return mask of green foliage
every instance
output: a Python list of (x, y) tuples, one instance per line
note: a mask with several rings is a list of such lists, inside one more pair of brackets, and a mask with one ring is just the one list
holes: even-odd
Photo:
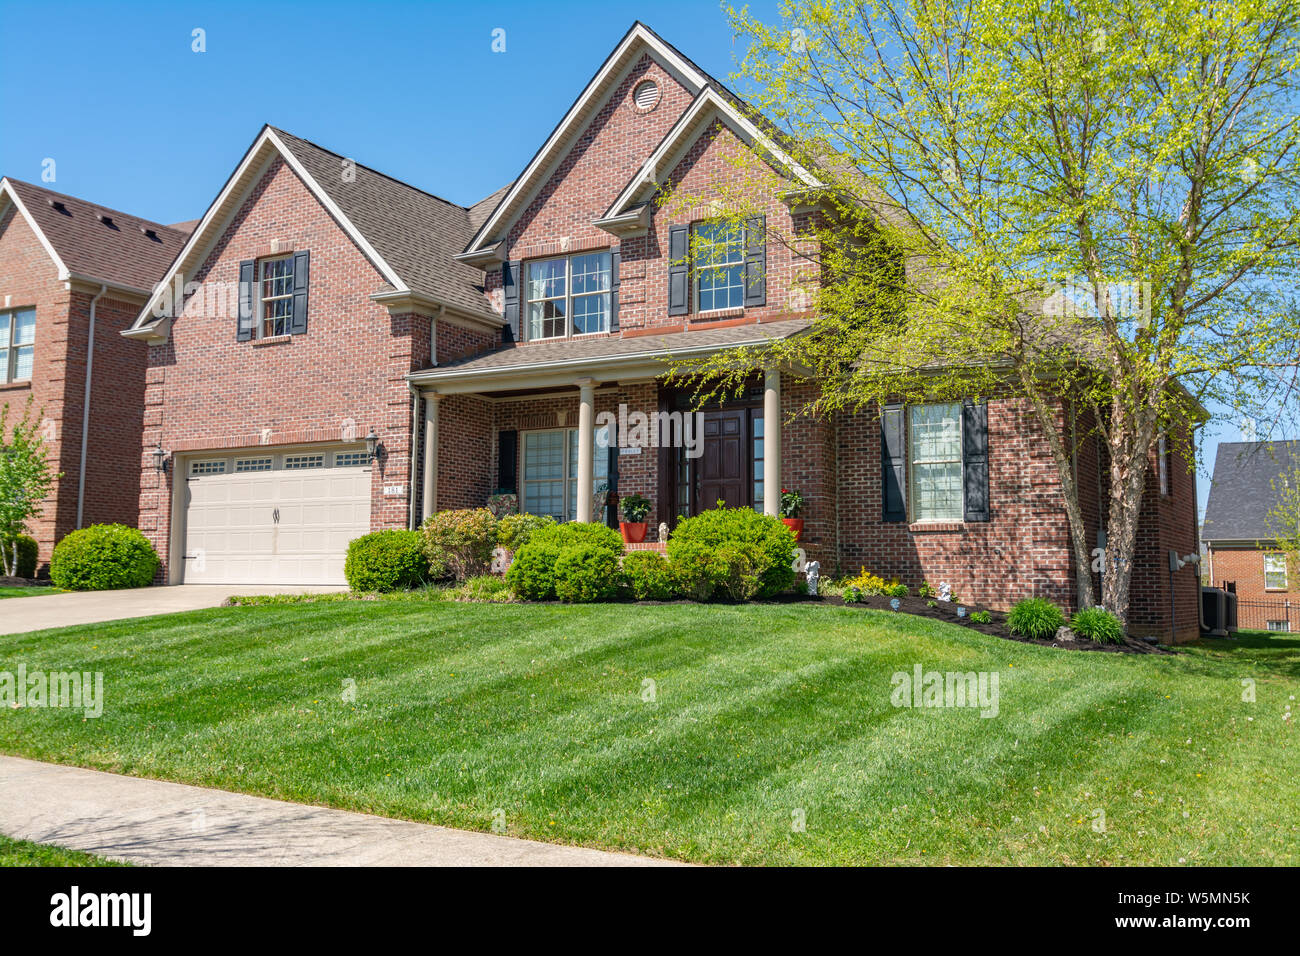
[(151, 584), (159, 564), (159, 557), (151, 544), (138, 529), (119, 524), (101, 524), (71, 532), (56, 545), (51, 559), (50, 572), (52, 584), (66, 590), (102, 590), (145, 587)]
[(771, 597), (792, 587), (795, 576), (792, 566), (795, 544), (794, 533), (776, 517), (760, 514), (748, 508), (718, 508), (681, 520), (667, 543), (668, 558), (684, 590), (699, 600), (707, 600), (718, 588), (735, 600)]
[(501, 518), (498, 525), (497, 542), (501, 547), (513, 552), (526, 544), (534, 530), (556, 524), (555, 519), (548, 515), (535, 515), (527, 513), (514, 513)]
[(642, 601), (668, 601), (678, 596), (676, 579), (668, 562), (657, 551), (641, 550), (628, 553), (623, 560), (622, 569), (633, 598)]
[(984, 610), (971, 612), (969, 618), (973, 623), (984, 624), (988, 624), (992, 622), (991, 612)]
[(629, 523), (642, 523), (652, 508), (652, 502), (647, 498), (639, 494), (631, 494), (620, 498), (620, 505), (625, 521)]
[(937, 596), (937, 589), (927, 582), (923, 582), (918, 589), (918, 596), (924, 598), (933, 598)]
[(578, 543), (561, 549), (556, 557), (555, 568), (555, 595), (562, 601), (570, 603), (587, 603), (610, 600), (616, 595), (621, 582), (618, 554), (595, 543)]
[(1123, 636), (1123, 628), (1118, 618), (1101, 607), (1090, 607), (1076, 612), (1070, 620), (1070, 627), (1077, 635), (1101, 644), (1119, 644)]
[(429, 577), (429, 564), (420, 532), (411, 530), (389, 529), (367, 534), (353, 540), (349, 544), (344, 570), (350, 589), (360, 592), (386, 592), (414, 587)]
[(624, 550), (624, 544), (619, 532), (603, 524), (579, 522), (565, 522), (541, 528), (533, 533), (530, 542), (551, 544), (561, 548), (581, 544), (589, 544), (607, 549), (620, 556)]
[(885, 596), (894, 597), (905, 597), (909, 596), (909, 590), (905, 584), (899, 583), (894, 583), (887, 586), (885, 590)]
[(1015, 603), (1007, 617), (1007, 628), (1014, 634), (1035, 639), (1048, 639), (1054, 636), (1059, 628), (1066, 624), (1062, 611), (1048, 600), (1041, 598), (1028, 598)]
[(505, 576), (506, 581), (516, 594), (524, 600), (537, 601), (553, 600), (556, 596), (555, 583), (555, 565), (562, 548), (554, 543), (531, 541), (517, 551)]
[(31, 536), (19, 534), (15, 539), (0, 539), (0, 549), (6, 554), (3, 566), (12, 576), (27, 578), (35, 577), (38, 554), (38, 544)]
[[(558, 578), (556, 564), (561, 553), (573, 548), (593, 548), (609, 555), (613, 563), (612, 586), (616, 589), (619, 581), (618, 562), (623, 553), (623, 542), (619, 533), (606, 526), (595, 523), (568, 522), (545, 525), (533, 530), (526, 544), (519, 548), (506, 575), (506, 580), (518, 595), (527, 600), (549, 600), (557, 597)], [(583, 593), (586, 585), (575, 580), (567, 594)], [(579, 560), (571, 556), (570, 563)], [(575, 571), (575, 575), (580, 578), (582, 573)]]
[(508, 603), (515, 600), (515, 595), (507, 581), (500, 575), (489, 574), (472, 577), (451, 590), (450, 596), (453, 600), (484, 603)]
[(804, 503), (803, 495), (797, 490), (782, 489), (780, 499), (781, 517), (792, 518), (798, 517)]
[(454, 577), (458, 581), (489, 572), (498, 537), (497, 519), (487, 507), (478, 509), (446, 510), (430, 516), (420, 528), (432, 578)]
[(20, 568), (14, 563), (13, 542), (29, 531), (29, 522), (40, 515), (54, 481), (60, 476), (51, 471), (41, 427), (41, 413), (35, 410), (33, 398), (29, 395), (20, 418), (9, 424), (10, 406), (6, 403), (0, 407), (0, 541), (9, 542), (11, 546), (0, 553), (0, 574), (17, 575)]

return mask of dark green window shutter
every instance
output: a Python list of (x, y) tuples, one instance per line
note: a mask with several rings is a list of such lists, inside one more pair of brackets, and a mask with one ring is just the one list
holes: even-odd
[(990, 521), (987, 422), (987, 403), (977, 403), (971, 400), (964, 400), (962, 409), (963, 475), (964, 515), (965, 521), (984, 522)]
[(503, 330), (503, 340), (508, 343), (521, 340), (520, 330), (522, 271), (522, 260), (503, 262), (502, 269), (503, 295), (505, 326)]
[[(609, 445), (607, 449), (608, 458), (607, 481), (609, 495), (606, 501), (612, 503), (618, 493), (619, 485), (619, 452), (617, 436), (617, 426), (612, 423), (609, 427)], [(611, 527), (618, 527), (618, 508), (607, 504), (607, 524)]]
[(611, 276), (610, 280), (611, 286), (609, 328), (610, 332), (619, 331), (619, 275), (621, 259), (621, 251), (614, 251), (611, 255)]
[(907, 520), (906, 494), (906, 443), (904, 406), (900, 404), (888, 404), (882, 410), (881, 427), (882, 483), (882, 519), (887, 522), (903, 522)]
[(745, 225), (744, 296), (744, 307), (762, 306), (766, 305), (766, 265), (765, 216), (747, 218)]
[(308, 294), (310, 267), (310, 251), (304, 250), (293, 253), (293, 305), (290, 332), (295, 335), (307, 333)]
[(668, 276), (669, 280), (668, 303), (668, 315), (686, 315), (689, 311), (689, 225), (681, 225), (669, 227), (669, 253)]
[(503, 491), (513, 493), (517, 493), (518, 437), (518, 432), (514, 430), (501, 430), (498, 435), (498, 472), (497, 487)]
[(241, 261), (239, 268), (239, 288), (237, 334), (237, 341), (246, 341), (252, 339), (254, 327), (255, 279), (255, 270), (256, 264), (254, 260)]

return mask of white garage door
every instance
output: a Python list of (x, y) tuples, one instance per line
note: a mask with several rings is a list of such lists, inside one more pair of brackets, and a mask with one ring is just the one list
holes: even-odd
[(193, 458), (187, 462), (185, 497), (185, 583), (202, 584), (345, 584), (343, 566), (349, 541), (370, 531), (371, 468), (365, 451), (349, 447), (277, 453), (257, 450)]

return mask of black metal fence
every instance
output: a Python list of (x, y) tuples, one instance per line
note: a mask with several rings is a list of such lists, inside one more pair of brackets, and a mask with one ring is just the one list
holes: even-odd
[(1237, 604), (1237, 625), (1240, 630), (1267, 630), (1279, 632), (1300, 632), (1300, 601), (1292, 599), (1261, 599), (1247, 600), (1239, 597)]

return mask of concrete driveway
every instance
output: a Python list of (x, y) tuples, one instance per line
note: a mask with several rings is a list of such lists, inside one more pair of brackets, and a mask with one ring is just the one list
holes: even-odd
[(177, 585), (113, 591), (78, 592), (6, 599), (0, 602), (0, 635), (20, 633), (56, 627), (92, 624), (124, 619), (166, 614), (220, 606), (226, 598), (235, 595), (303, 593), (324, 593), (345, 590), (341, 587), (221, 585)]

